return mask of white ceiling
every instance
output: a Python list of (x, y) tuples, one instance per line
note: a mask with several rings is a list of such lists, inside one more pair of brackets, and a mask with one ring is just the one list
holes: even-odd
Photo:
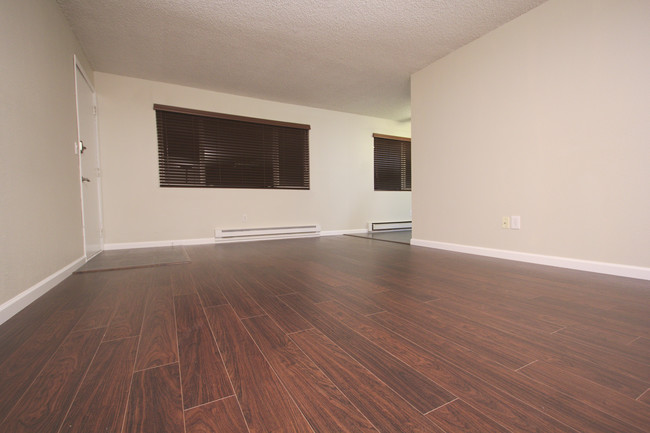
[(186, 0), (57, 0), (94, 69), (98, 71), (196, 87), (245, 96), (399, 120), (410, 118), (410, 74), (544, 2), (544, 0)]

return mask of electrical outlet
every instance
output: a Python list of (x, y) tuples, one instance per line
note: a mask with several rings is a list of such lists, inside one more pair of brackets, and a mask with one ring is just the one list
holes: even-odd
[(511, 216), (510, 220), (511, 222), (511, 229), (513, 229), (517, 230), (521, 229), (521, 217), (519, 216)]
[(501, 225), (502, 229), (509, 229), (510, 227), (510, 218), (507, 216), (503, 216)]

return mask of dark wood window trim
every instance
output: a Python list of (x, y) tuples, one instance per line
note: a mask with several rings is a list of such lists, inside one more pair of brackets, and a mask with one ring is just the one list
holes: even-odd
[(309, 125), (248, 117), (154, 104), (157, 125), (159, 161), (160, 187), (241, 188), (264, 189), (309, 189)]
[(375, 191), (411, 191), (411, 138), (403, 137), (373, 133), (374, 143), (374, 187)]
[(229, 120), (277, 126), (309, 130), (311, 129), (310, 125), (306, 124), (293, 123), (257, 118), (234, 115), (186, 108), (158, 104), (154, 104), (154, 110), (159, 111), (157, 110), (175, 113), (196, 115), (206, 117)]
[(410, 143), (412, 138), (404, 137), (388, 135), (383, 134), (373, 133), (373, 138), (381, 138), (390, 140), (401, 141)]

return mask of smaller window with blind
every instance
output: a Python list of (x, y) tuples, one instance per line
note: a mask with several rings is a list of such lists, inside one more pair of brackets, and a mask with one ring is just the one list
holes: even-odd
[(158, 140), (160, 187), (248, 188), (261, 189), (309, 189), (309, 125), (251, 118), (155, 104)]
[(411, 138), (399, 137), (377, 134), (373, 134), (374, 140), (374, 187), (375, 191), (411, 191)]

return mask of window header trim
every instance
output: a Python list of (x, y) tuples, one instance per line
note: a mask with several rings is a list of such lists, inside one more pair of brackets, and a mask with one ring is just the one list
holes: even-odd
[(299, 129), (310, 130), (311, 126), (307, 124), (303, 124), (286, 122), (264, 119), (241, 116), (207, 111), (157, 104), (153, 104), (153, 109), (157, 111), (163, 111), (184, 114), (196, 115), (221, 119), (238, 121), (277, 126)]
[(406, 142), (411, 142), (411, 138), (405, 137), (396, 136), (388, 135), (383, 134), (373, 133), (373, 137), (376, 138), (392, 140)]

